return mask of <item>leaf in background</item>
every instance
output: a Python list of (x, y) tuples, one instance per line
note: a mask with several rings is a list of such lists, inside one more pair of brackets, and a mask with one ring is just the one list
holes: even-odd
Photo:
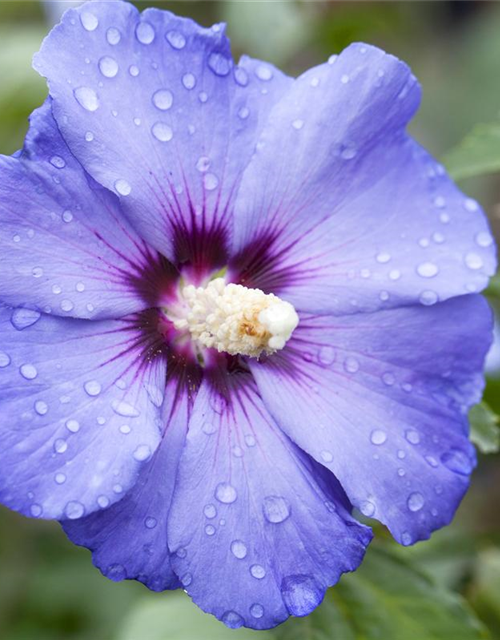
[(145, 598), (137, 603), (125, 620), (120, 633), (118, 633), (117, 640), (192, 640), (272, 640), (272, 636), (269, 632), (263, 631), (257, 632), (243, 628), (235, 630), (227, 628), (222, 623), (212, 616), (204, 613), (183, 593), (179, 592), (165, 593), (154, 600)]
[(290, 620), (273, 633), (278, 640), (331, 640), (337, 638), (341, 640), (451, 640), (477, 640), (488, 637), (485, 630), (460, 596), (439, 586), (424, 574), (412, 567), (408, 561), (390, 552), (373, 547), (369, 551), (360, 569), (351, 575), (344, 576), (338, 585), (329, 591), (322, 606), (308, 618)]
[(480, 452), (485, 454), (496, 453), (500, 450), (500, 437), (499, 418), (484, 401), (473, 407), (469, 413), (469, 417), (471, 428), (471, 432), (470, 436), (473, 443), (476, 445)]
[(443, 161), (452, 177), (457, 180), (496, 172), (500, 171), (500, 121), (487, 124), (478, 124), (472, 130), (457, 146), (446, 154)]
[(470, 593), (470, 600), (475, 609), (491, 630), (494, 638), (500, 637), (500, 549), (496, 548), (490, 548), (481, 554), (477, 567), (476, 578)]

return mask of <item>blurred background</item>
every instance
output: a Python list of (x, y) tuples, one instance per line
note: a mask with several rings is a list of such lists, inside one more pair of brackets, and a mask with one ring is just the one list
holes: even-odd
[[(416, 138), (450, 168), (463, 189), (484, 205), (498, 239), (500, 234), (500, 2), (476, 1), (339, 2), (249, 1), (222, 2), (212, 0), (203, 2), (135, 2), (140, 9), (153, 5), (192, 17), (205, 26), (225, 20), (236, 58), (243, 53), (268, 60), (295, 76), (355, 41), (365, 41), (379, 46), (408, 62), (423, 85), (423, 104), (411, 128)], [(452, 526), (410, 549), (395, 549), (381, 528), (365, 570), (343, 579), (311, 623), (287, 623), (273, 636), (285, 640), (422, 640), (500, 638), (500, 534), (498, 433), (493, 414), (483, 407), (475, 416), (476, 441), (482, 453), (472, 486)], [(0, 507), (0, 640), (201, 640), (258, 636), (250, 631), (229, 631), (205, 615), (200, 618), (185, 596), (149, 593), (141, 584), (108, 582), (91, 564), (89, 551), (71, 546), (56, 523), (29, 520)], [(51, 25), (72, 2), (1, 1), (0, 6), (0, 153), (11, 154), (22, 146), (29, 113), (43, 102), (46, 92), (45, 82), (31, 69), (31, 59)], [(339, 612), (369, 583), (380, 589), (378, 600), (371, 592), (371, 622), (367, 628)], [(493, 411), (500, 414), (500, 345), (489, 359), (486, 400)], [(444, 619), (425, 630), (409, 623), (419, 616), (430, 616), (428, 608), (414, 606), (424, 591), (437, 589), (434, 615)], [(385, 552), (405, 564), (378, 569), (376, 554)], [(403, 589), (415, 578), (416, 592), (408, 594), (414, 608), (398, 599), (399, 580)], [(500, 286), (497, 279), (490, 289), (492, 305), (500, 302)], [(466, 151), (472, 147), (476, 155), (474, 169)], [(399, 626), (389, 623), (400, 615)], [(390, 574), (390, 584), (384, 585), (385, 576)]]

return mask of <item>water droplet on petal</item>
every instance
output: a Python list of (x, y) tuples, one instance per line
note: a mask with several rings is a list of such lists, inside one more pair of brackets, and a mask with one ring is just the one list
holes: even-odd
[(132, 405), (124, 401), (118, 401), (116, 400), (112, 402), (112, 407), (115, 412), (119, 415), (125, 417), (136, 417), (140, 415), (140, 411)]
[(66, 421), (66, 427), (69, 431), (73, 433), (77, 433), (79, 431), (80, 427), (80, 426), (79, 422), (73, 419), (71, 419)]
[(387, 439), (387, 435), (384, 431), (376, 429), (372, 431), (370, 438), (371, 443), (375, 445), (381, 445), (385, 443)]
[(138, 67), (135, 65), (131, 65), (129, 68), (129, 73), (132, 77), (136, 77), (138, 76), (140, 72)]
[(344, 362), (344, 369), (349, 373), (356, 373), (359, 369), (359, 362), (353, 357), (347, 357)]
[(106, 38), (108, 43), (113, 46), (118, 44), (119, 43), (121, 39), (121, 35), (120, 31), (116, 28), (114, 27), (110, 27), (109, 29), (108, 27), (106, 34)]
[(273, 76), (273, 72), (272, 68), (266, 65), (260, 65), (256, 68), (255, 73), (256, 75), (260, 80), (267, 81), (271, 80)]
[(217, 188), (217, 187), (219, 183), (218, 178), (212, 173), (206, 173), (203, 177), (203, 182), (206, 190), (211, 191)]
[(444, 466), (455, 473), (462, 475), (469, 475), (473, 468), (472, 462), (467, 454), (459, 449), (454, 448), (441, 455), (440, 459)]
[(391, 260), (391, 256), (389, 253), (385, 252), (380, 252), (382, 253), (377, 254), (376, 259), (377, 262), (381, 264), (385, 264)]
[(92, 132), (88, 131), (85, 134), (85, 140), (88, 142), (92, 142), (94, 139), (94, 135)]
[(10, 356), (6, 353), (2, 351), (0, 351), (0, 368), (4, 368), (8, 366), (11, 362), (11, 360)]
[(483, 263), (482, 259), (478, 254), (472, 253), (468, 253), (465, 257), (465, 262), (467, 267), (472, 270), (477, 270), (483, 268)]
[(296, 130), (300, 130), (302, 129), (304, 125), (304, 121), (300, 119), (297, 119), (292, 122), (292, 127)]
[(141, 44), (148, 45), (152, 43), (155, 37), (155, 32), (153, 26), (148, 22), (141, 22), (137, 25), (135, 34), (137, 39)]
[(412, 539), (411, 535), (407, 532), (403, 532), (401, 537), (401, 541), (404, 546), (407, 546), (411, 544), (412, 543)]
[(107, 508), (109, 506), (110, 502), (108, 498), (106, 496), (102, 495), (100, 496), (98, 496), (97, 501), (98, 506), (103, 509)]
[(59, 454), (61, 454), (66, 452), (68, 447), (67, 443), (64, 439), (60, 438), (54, 441), (54, 451)]
[(223, 482), (217, 485), (215, 492), (215, 496), (218, 501), (225, 504), (230, 504), (236, 501), (237, 497), (237, 493), (234, 487), (228, 483)]
[(166, 33), (165, 37), (169, 43), (174, 49), (179, 50), (184, 48), (186, 44), (186, 40), (183, 34), (174, 30), (172, 30)]
[(62, 473), (57, 473), (54, 478), (56, 483), (60, 485), (65, 483), (66, 479), (66, 475)]
[(323, 598), (325, 590), (318, 585), (312, 576), (298, 574), (285, 577), (282, 582), (281, 589), (284, 603), (290, 614), (301, 617), (309, 614), (319, 605)]
[(263, 505), (263, 510), (265, 518), (271, 523), (276, 524), (284, 522), (290, 515), (290, 510), (287, 502), (284, 497), (276, 496), (268, 496), (264, 498)]
[(92, 89), (88, 87), (80, 87), (74, 90), (74, 95), (79, 104), (85, 109), (90, 112), (96, 111), (99, 107), (99, 99), (96, 92)]
[(113, 564), (108, 566), (106, 570), (103, 572), (106, 577), (111, 580), (116, 582), (124, 580), (127, 576), (125, 568), (120, 564)]
[(153, 517), (146, 517), (144, 523), (146, 528), (151, 529), (155, 528), (157, 525), (157, 520)]
[(431, 290), (425, 290), (420, 294), (419, 299), (420, 303), (426, 306), (431, 306), (437, 303), (439, 299), (437, 293)]
[(332, 364), (336, 358), (336, 353), (334, 348), (330, 346), (324, 346), (320, 348), (318, 355), (318, 359), (321, 364), (328, 365)]
[(48, 404), (43, 401), (40, 400), (36, 401), (34, 406), (35, 408), (36, 413), (41, 416), (45, 415), (48, 411)]
[(187, 73), (183, 75), (182, 79), (182, 83), (185, 88), (189, 90), (193, 89), (196, 85), (196, 77), (191, 73)]
[(329, 463), (333, 461), (333, 456), (331, 452), (327, 450), (323, 450), (320, 454), (322, 459), (325, 463)]
[(61, 301), (60, 306), (62, 310), (66, 312), (70, 312), (74, 307), (73, 303), (69, 300), (67, 299), (65, 299)]
[(103, 56), (99, 61), (98, 65), (101, 73), (104, 77), (109, 78), (114, 78), (117, 74), (119, 69), (118, 64), (115, 59), (109, 56)]
[(133, 454), (134, 459), (140, 462), (148, 460), (151, 456), (151, 450), (149, 446), (147, 445), (139, 445), (135, 450)]
[(173, 103), (173, 96), (172, 92), (167, 89), (160, 89), (153, 94), (152, 99), (154, 106), (160, 110), (166, 111), (166, 110), (170, 109)]
[(66, 166), (66, 162), (65, 161), (61, 156), (55, 155), (50, 158), (50, 163), (55, 167), (59, 169), (61, 169), (65, 167)]
[(182, 576), (181, 581), (183, 587), (188, 587), (192, 582), (192, 575), (189, 573), (187, 573)]
[(95, 380), (90, 380), (92, 381), (88, 381), (84, 384), (84, 388), (86, 392), (89, 396), (96, 396), (100, 394), (102, 388), (99, 382)]
[(258, 564), (255, 564), (250, 566), (250, 572), (253, 577), (260, 580), (264, 578), (266, 574), (265, 568)]
[(20, 368), (20, 372), (23, 377), (28, 380), (31, 380), (37, 377), (38, 373), (37, 369), (31, 364), (23, 364)]
[(406, 440), (412, 444), (416, 445), (420, 443), (420, 436), (418, 432), (414, 430), (408, 430), (405, 432), (405, 436)]
[(481, 232), (476, 235), (475, 240), (478, 245), (485, 248), (491, 246), (493, 243), (493, 239), (492, 235), (488, 232)]
[(208, 519), (212, 519), (217, 516), (217, 511), (216, 507), (212, 504), (207, 504), (204, 508), (204, 514)]
[(470, 198), (466, 198), (463, 204), (465, 209), (470, 212), (474, 212), (478, 210), (480, 208), (479, 207), (478, 203), (474, 200)]
[(435, 277), (439, 271), (438, 267), (434, 264), (430, 262), (425, 262), (417, 266), (417, 272), (421, 277), (430, 278)]
[(231, 551), (235, 557), (239, 559), (243, 559), (246, 557), (247, 553), (247, 548), (245, 544), (240, 540), (234, 540), (231, 544)]
[(423, 494), (416, 492), (410, 494), (407, 501), (407, 505), (410, 511), (416, 512), (422, 509), (425, 503), (424, 499)]
[(211, 70), (217, 75), (223, 77), (228, 75), (231, 69), (232, 64), (231, 60), (222, 54), (220, 53), (214, 52), (209, 55), (208, 61), (208, 65)]
[(128, 196), (131, 192), (131, 190), (132, 190), (130, 185), (126, 180), (122, 179), (119, 179), (115, 181), (114, 185), (116, 192), (120, 195), (124, 196)]
[(98, 27), (99, 23), (98, 18), (93, 14), (89, 12), (82, 12), (80, 15), (80, 19), (81, 23), (86, 30), (90, 32), (94, 31)]
[(375, 512), (375, 506), (371, 501), (367, 500), (360, 502), (360, 504), (359, 509), (362, 514), (367, 517), (372, 517)]
[(263, 606), (257, 603), (256, 603), (252, 605), (251, 604), (250, 611), (251, 615), (255, 618), (258, 619), (262, 618), (264, 614), (264, 610)]
[(30, 508), (30, 513), (32, 517), (39, 517), (41, 516), (43, 512), (43, 508), (38, 504), (32, 504)]
[(17, 308), (13, 310), (11, 317), (11, 323), (17, 330), (21, 331), (29, 327), (34, 325), (41, 317), (41, 313), (35, 310), (24, 308)]
[(171, 127), (165, 123), (161, 122), (156, 122), (152, 127), (151, 131), (154, 137), (161, 142), (167, 142), (171, 140), (173, 136), (173, 131)]
[(249, 81), (247, 72), (241, 67), (236, 67), (234, 71), (234, 74), (236, 82), (241, 86), (247, 86), (248, 82)]
[(235, 629), (242, 627), (244, 623), (244, 619), (237, 613), (233, 611), (227, 611), (222, 615), (221, 620), (228, 628)]

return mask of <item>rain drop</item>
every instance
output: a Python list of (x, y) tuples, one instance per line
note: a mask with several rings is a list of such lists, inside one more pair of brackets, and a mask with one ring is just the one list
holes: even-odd
[(434, 264), (430, 262), (425, 262), (417, 266), (417, 272), (421, 277), (430, 278), (435, 277), (439, 271), (438, 267)]
[(86, 30), (90, 32), (94, 31), (98, 26), (99, 22), (97, 17), (93, 14), (89, 12), (83, 12), (80, 16), (81, 23)]
[(276, 524), (284, 522), (290, 515), (290, 510), (286, 500), (282, 497), (278, 496), (269, 496), (264, 498), (263, 505), (263, 510), (265, 518), (271, 523)]
[(36, 368), (31, 364), (23, 364), (20, 368), (20, 372), (23, 377), (28, 380), (31, 380), (37, 377), (38, 373)]
[(415, 492), (409, 495), (407, 502), (407, 505), (410, 511), (416, 512), (422, 509), (424, 505), (424, 498), (421, 493)]
[(174, 30), (172, 30), (166, 33), (165, 37), (169, 43), (174, 49), (179, 50), (184, 48), (186, 44), (186, 40), (183, 34)]
[(228, 75), (230, 71), (232, 65), (231, 60), (222, 54), (220, 53), (214, 52), (209, 55), (208, 61), (208, 65), (211, 70), (217, 75), (223, 77)]
[(155, 107), (163, 111), (170, 109), (173, 103), (173, 96), (172, 92), (167, 89), (160, 89), (155, 92), (152, 97), (152, 101)]
[(231, 544), (231, 551), (237, 559), (244, 559), (247, 554), (247, 548), (245, 544), (240, 540), (234, 540)]
[(99, 99), (95, 91), (88, 87), (80, 87), (74, 90), (74, 95), (79, 104), (85, 109), (90, 112), (96, 111), (99, 107)]
[(120, 195), (124, 196), (128, 196), (131, 192), (131, 190), (132, 190), (130, 185), (126, 180), (122, 179), (119, 179), (115, 181), (114, 185), (116, 192)]
[(140, 22), (137, 26), (135, 32), (137, 40), (142, 44), (147, 45), (151, 44), (155, 37), (155, 32), (152, 26), (149, 22)]
[(387, 439), (387, 435), (384, 431), (376, 429), (372, 431), (370, 438), (371, 443), (375, 445), (381, 445), (385, 443)]
[(48, 412), (48, 404), (43, 401), (39, 400), (37, 401), (36, 401), (34, 406), (35, 410), (38, 415), (43, 416)]
[(120, 42), (121, 38), (121, 36), (120, 32), (117, 28), (111, 27), (107, 29), (106, 36), (107, 42), (111, 45), (116, 45)]
[(230, 504), (234, 502), (237, 498), (237, 494), (236, 490), (233, 486), (228, 483), (223, 482), (217, 485), (215, 492), (215, 496), (218, 501), (225, 504)]
[(98, 64), (101, 74), (107, 78), (114, 78), (117, 74), (119, 69), (118, 64), (115, 59), (109, 56), (105, 56), (100, 59)]
[(185, 88), (189, 90), (193, 89), (196, 85), (196, 80), (195, 76), (191, 73), (187, 73), (183, 75), (182, 79), (182, 83)]
[(21, 331), (29, 327), (34, 325), (41, 317), (41, 313), (37, 311), (31, 309), (23, 308), (17, 308), (13, 310), (11, 317), (11, 322), (15, 329)]
[(171, 127), (165, 123), (161, 122), (158, 122), (153, 125), (151, 130), (152, 134), (158, 141), (163, 142), (167, 142), (171, 140), (173, 136), (173, 132)]
[(253, 564), (255, 565), (251, 565), (250, 570), (251, 575), (255, 578), (260, 580), (264, 578), (266, 574), (265, 568), (258, 564)]
[(135, 450), (133, 454), (133, 456), (136, 461), (142, 462), (148, 460), (151, 456), (151, 450), (149, 446), (147, 445), (139, 445)]
[(100, 394), (102, 388), (99, 382), (95, 380), (90, 380), (92, 381), (87, 381), (84, 385), (85, 390), (88, 395), (94, 397)]

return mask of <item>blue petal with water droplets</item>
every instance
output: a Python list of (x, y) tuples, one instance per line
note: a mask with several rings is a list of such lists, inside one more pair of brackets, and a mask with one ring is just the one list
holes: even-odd
[[(141, 14), (129, 3), (94, 2), (66, 13), (61, 24), (50, 33), (34, 61), (35, 68), (47, 78), (58, 124), (72, 151), (92, 176), (119, 196), (130, 220), (148, 242), (171, 260), (176, 257), (196, 261), (223, 261), (232, 229), (231, 207), (243, 170), (254, 151), (256, 139), (269, 111), (292, 81), (270, 65), (244, 58), (238, 67), (232, 61), (229, 45), (222, 25), (204, 29), (191, 20), (155, 9), (148, 9)], [(87, 132), (92, 136), (91, 142), (86, 141)]]
[(41, 315), (27, 326), (25, 314), (20, 325), (18, 311), (0, 307), (0, 403), (2, 410), (0, 421), (0, 503), (29, 516), (47, 518), (76, 519), (100, 509), (104, 509), (120, 499), (135, 482), (140, 469), (151, 458), (160, 440), (160, 409), (164, 390), (165, 362), (160, 355), (150, 362), (145, 357), (152, 343), (142, 328), (142, 319), (135, 316), (124, 319), (92, 322)]
[(2, 256), (2, 268), (0, 272), (0, 299), (9, 304), (29, 307), (55, 315), (88, 318), (116, 317), (148, 307), (153, 294), (146, 275), (159, 260), (155, 252), (147, 248), (122, 215), (117, 198), (95, 183), (83, 170), (62, 139), (51, 113), (50, 99), (32, 114), (23, 153), (17, 157), (0, 157), (0, 252)]
[(172, 564), (184, 587), (202, 609), (215, 615), (229, 627), (245, 626), (257, 629), (271, 628), (291, 615), (306, 616), (322, 601), (326, 587), (337, 582), (341, 574), (358, 567), (372, 533), (350, 516), (350, 505), (335, 478), (296, 447), (280, 430), (265, 408), (250, 374), (222, 375), (215, 386), (205, 379), (195, 401), (186, 444), (181, 460), (169, 523), (169, 545), (173, 553)]
[(409, 544), (428, 537), (432, 531), (449, 523), (469, 484), (469, 476), (475, 465), (475, 452), (468, 438), (467, 410), (480, 399), (484, 384), (482, 373), (484, 359), (491, 343), (492, 315), (484, 298), (472, 295), (456, 298), (429, 308), (413, 307), (340, 317), (303, 316), (286, 350), (262, 362), (250, 361), (250, 367), (266, 406), (280, 426), (298, 445), (335, 474), (353, 504), (366, 516), (375, 518), (386, 524), (399, 542)]

